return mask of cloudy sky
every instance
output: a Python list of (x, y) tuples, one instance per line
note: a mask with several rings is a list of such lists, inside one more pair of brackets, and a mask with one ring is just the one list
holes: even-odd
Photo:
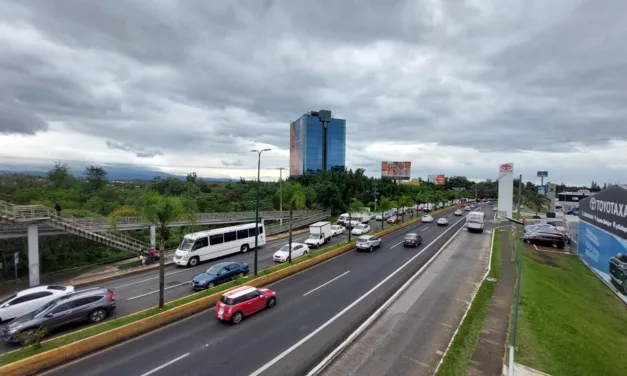
[(264, 178), (278, 177), (277, 166), (289, 167), (289, 123), (309, 110), (331, 109), (336, 117), (347, 119), (347, 166), (365, 168), (370, 175), (380, 174), (380, 160), (411, 160), (413, 177), (431, 174), (464, 175), (471, 179), (496, 177), (499, 163), (514, 162), (516, 173), (533, 180), (536, 170), (548, 170), (552, 181), (587, 185), (591, 180), (627, 182), (627, 63), (627, 1), (621, 0), (379, 0), (158, 0), (22, 0), (0, 2), (0, 163), (24, 163), (59, 160), (146, 165), (177, 174), (196, 171), (203, 176), (255, 176), (256, 156), (249, 149), (272, 148), (262, 159)]

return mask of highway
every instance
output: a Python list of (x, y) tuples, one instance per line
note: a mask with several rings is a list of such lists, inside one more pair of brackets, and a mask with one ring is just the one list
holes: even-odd
[[(107, 319), (123, 316), (144, 310), (158, 305), (158, 269), (118, 278), (89, 286), (81, 287), (81, 289), (96, 286), (109, 288), (116, 294), (117, 308), (113, 316)], [(168, 265), (165, 269), (165, 302), (171, 301), (193, 293), (189, 283), (194, 276), (205, 271), (212, 265), (218, 262), (231, 261), (247, 262), (253, 274), (254, 250), (250, 250), (246, 254), (240, 253), (204, 262), (193, 268), (179, 267), (175, 265)], [(258, 254), (258, 265), (259, 271), (278, 264), (272, 260), (272, 255), (282, 246), (288, 242), (288, 237), (269, 241), (260, 248)], [(48, 337), (50, 338), (90, 326), (86, 323), (81, 325), (61, 330)], [(0, 340), (0, 354), (17, 349), (16, 347)], [(331, 244), (348, 240), (348, 230), (343, 235), (332, 238)], [(308, 233), (293, 235), (293, 242), (303, 242), (309, 235)], [(370, 226), (376, 229), (381, 228), (381, 223), (371, 219)]]
[[(455, 217), (450, 210), (443, 214), (452, 223), (447, 227), (439, 227), (434, 223), (413, 225), (409, 228), (384, 237), (382, 248), (372, 253), (349, 252), (269, 286), (277, 292), (278, 300), (277, 306), (246, 319), (236, 327), (217, 321), (212, 309), (143, 336), (48, 372), (51, 375), (197, 375), (218, 374), (241, 375), (300, 375), (310, 368), (341, 341), (346, 333), (356, 327), (416, 271), (425, 264), (461, 225), (462, 217)], [(414, 231), (422, 235), (424, 242), (418, 249), (402, 247), (403, 234)]]
[(473, 296), (479, 287), (489, 267), (490, 251), (494, 221), (486, 222), (485, 232), (480, 234), (463, 231), (448, 245), (442, 249), (441, 253), (428, 268), (424, 270), (390, 306), (329, 365), (322, 371), (321, 376), (431, 376), (441, 359)]

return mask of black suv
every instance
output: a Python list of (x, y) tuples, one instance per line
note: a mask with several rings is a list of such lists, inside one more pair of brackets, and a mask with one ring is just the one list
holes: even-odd
[(98, 323), (104, 320), (116, 307), (115, 297), (113, 292), (105, 288), (96, 287), (72, 293), (72, 294), (60, 297), (49, 302), (38, 309), (25, 315), (16, 318), (1, 332), (0, 337), (6, 342), (17, 342), (15, 336), (19, 333), (33, 332), (42, 327), (52, 331), (62, 327), (87, 321), (94, 323)]
[(623, 294), (627, 295), (627, 255), (619, 253), (615, 256), (610, 258), (609, 265), (609, 270), (612, 282), (620, 289)]

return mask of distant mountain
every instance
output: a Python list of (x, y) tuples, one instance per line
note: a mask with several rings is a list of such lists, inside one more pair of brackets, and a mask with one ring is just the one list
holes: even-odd
[[(107, 171), (107, 180), (152, 180), (156, 177), (163, 178), (173, 178), (185, 180), (187, 176), (166, 173), (161, 171), (145, 169), (134, 167), (110, 165), (102, 167)], [(0, 174), (21, 174), (33, 176), (45, 177), (52, 166), (47, 167), (41, 166), (34, 167), (19, 165), (0, 165)], [(79, 178), (83, 178), (84, 167), (72, 167), (71, 171), (73, 175)], [(227, 182), (234, 181), (233, 179), (223, 178), (202, 177), (198, 176), (206, 181), (217, 182)]]

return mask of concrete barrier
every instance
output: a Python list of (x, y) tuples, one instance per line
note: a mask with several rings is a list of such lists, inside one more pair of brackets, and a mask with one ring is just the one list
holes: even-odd
[[(212, 308), (224, 293), (230, 290), (224, 290), (154, 315), (102, 333), (56, 348), (29, 357), (0, 367), (0, 375), (9, 376), (16, 376), (31, 375), (51, 368), (121, 342), (128, 340), (158, 328), (206, 310)], [(294, 265), (249, 281), (245, 284), (257, 287), (262, 287), (297, 273), (354, 249), (355, 242), (353, 241), (347, 244)], [(420, 221), (421, 216), (416, 218), (377, 233), (377, 236), (382, 237)], [(74, 335), (79, 332), (75, 332), (66, 335)], [(433, 214), (446, 210), (435, 211)], [(144, 311), (135, 314), (140, 314)]]

